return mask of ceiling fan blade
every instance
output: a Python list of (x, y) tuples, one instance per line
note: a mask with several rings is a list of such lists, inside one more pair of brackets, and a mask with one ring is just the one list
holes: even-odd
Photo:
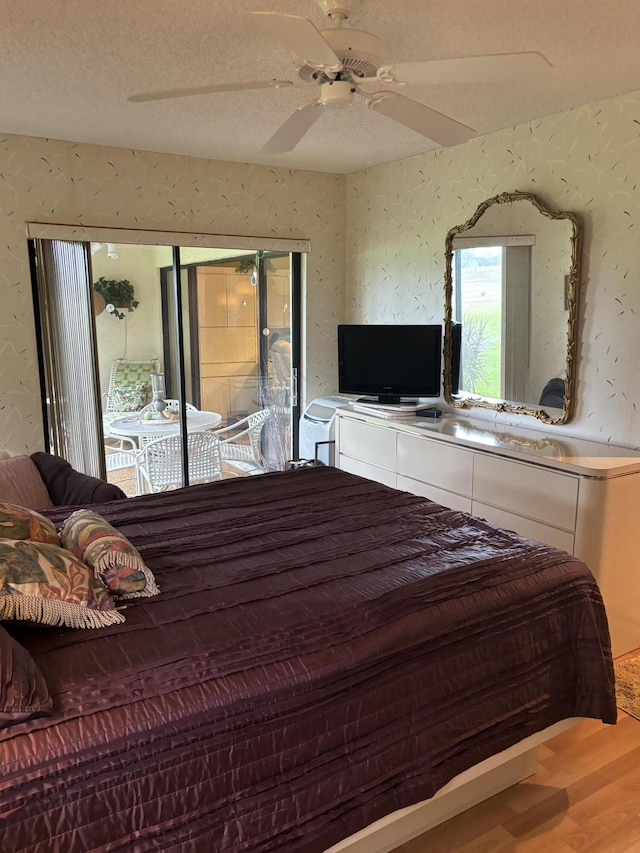
[(367, 106), (380, 113), (414, 130), (442, 146), (449, 146), (456, 145), (469, 140), (475, 135), (475, 131), (449, 117), (442, 114), (419, 102), (393, 92), (378, 92), (370, 95), (364, 94), (367, 99)]
[(131, 95), (127, 100), (135, 103), (184, 97), (188, 96), (246, 90), (251, 90), (269, 88), (278, 89), (293, 86), (293, 82), (286, 80), (266, 80), (264, 81), (251, 81), (240, 83), (217, 84), (205, 86), (166, 90), (162, 90)]
[(275, 12), (251, 12), (260, 20), (267, 31), (275, 38), (285, 43), (294, 54), (308, 64), (316, 68), (331, 72), (338, 72), (342, 66), (338, 57), (321, 33), (309, 19), (295, 15), (283, 14)]
[(377, 77), (384, 82), (394, 82), (412, 84), (433, 84), (490, 82), (509, 83), (513, 81), (519, 83), (537, 79), (553, 67), (542, 54), (535, 52), (514, 53), (463, 57), (458, 58), (401, 63), (379, 67)]
[(284, 153), (292, 150), (300, 141), (322, 114), (324, 108), (320, 101), (315, 101), (302, 106), (296, 110), (270, 139), (261, 150), (261, 153), (270, 154)]

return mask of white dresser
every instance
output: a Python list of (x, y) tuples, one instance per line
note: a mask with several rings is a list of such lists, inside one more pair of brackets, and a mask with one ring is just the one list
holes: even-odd
[(484, 518), (491, 523), (565, 550), (583, 560), (594, 573), (603, 595), (611, 629), (613, 651), (616, 656), (640, 647), (640, 453), (629, 449), (522, 428), (503, 428), (495, 423), (446, 414), (435, 422), (418, 418), (407, 422), (387, 420), (346, 407), (338, 411), (336, 438), (336, 465), (342, 469), (430, 499), (443, 505)]

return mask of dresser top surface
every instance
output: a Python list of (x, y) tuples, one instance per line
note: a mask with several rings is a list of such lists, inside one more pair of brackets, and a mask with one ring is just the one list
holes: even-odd
[(447, 413), (436, 419), (426, 419), (418, 416), (405, 420), (396, 420), (344, 406), (338, 413), (343, 416), (426, 437), (432, 437), (475, 450), (493, 452), (508, 457), (592, 477), (607, 478), (640, 472), (640, 451), (555, 433), (546, 435), (541, 431), (526, 428), (505, 426), (494, 422), (478, 420)]

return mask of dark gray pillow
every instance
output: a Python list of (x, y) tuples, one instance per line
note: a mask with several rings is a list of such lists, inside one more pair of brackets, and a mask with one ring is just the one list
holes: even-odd
[(54, 506), (61, 506), (84, 505), (95, 503), (103, 503), (126, 498), (126, 494), (117, 486), (77, 471), (65, 460), (55, 455), (42, 452), (31, 453), (31, 459), (37, 467), (46, 486)]

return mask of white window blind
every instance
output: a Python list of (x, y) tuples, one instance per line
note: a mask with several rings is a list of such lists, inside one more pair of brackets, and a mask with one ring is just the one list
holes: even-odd
[(63, 457), (76, 469), (95, 476), (101, 476), (103, 466), (100, 429), (99, 396), (95, 363), (92, 302), (88, 263), (85, 246), (81, 243), (40, 240), (36, 242), (39, 264), (39, 301), (44, 337), (44, 364), (47, 388), (52, 452)]

